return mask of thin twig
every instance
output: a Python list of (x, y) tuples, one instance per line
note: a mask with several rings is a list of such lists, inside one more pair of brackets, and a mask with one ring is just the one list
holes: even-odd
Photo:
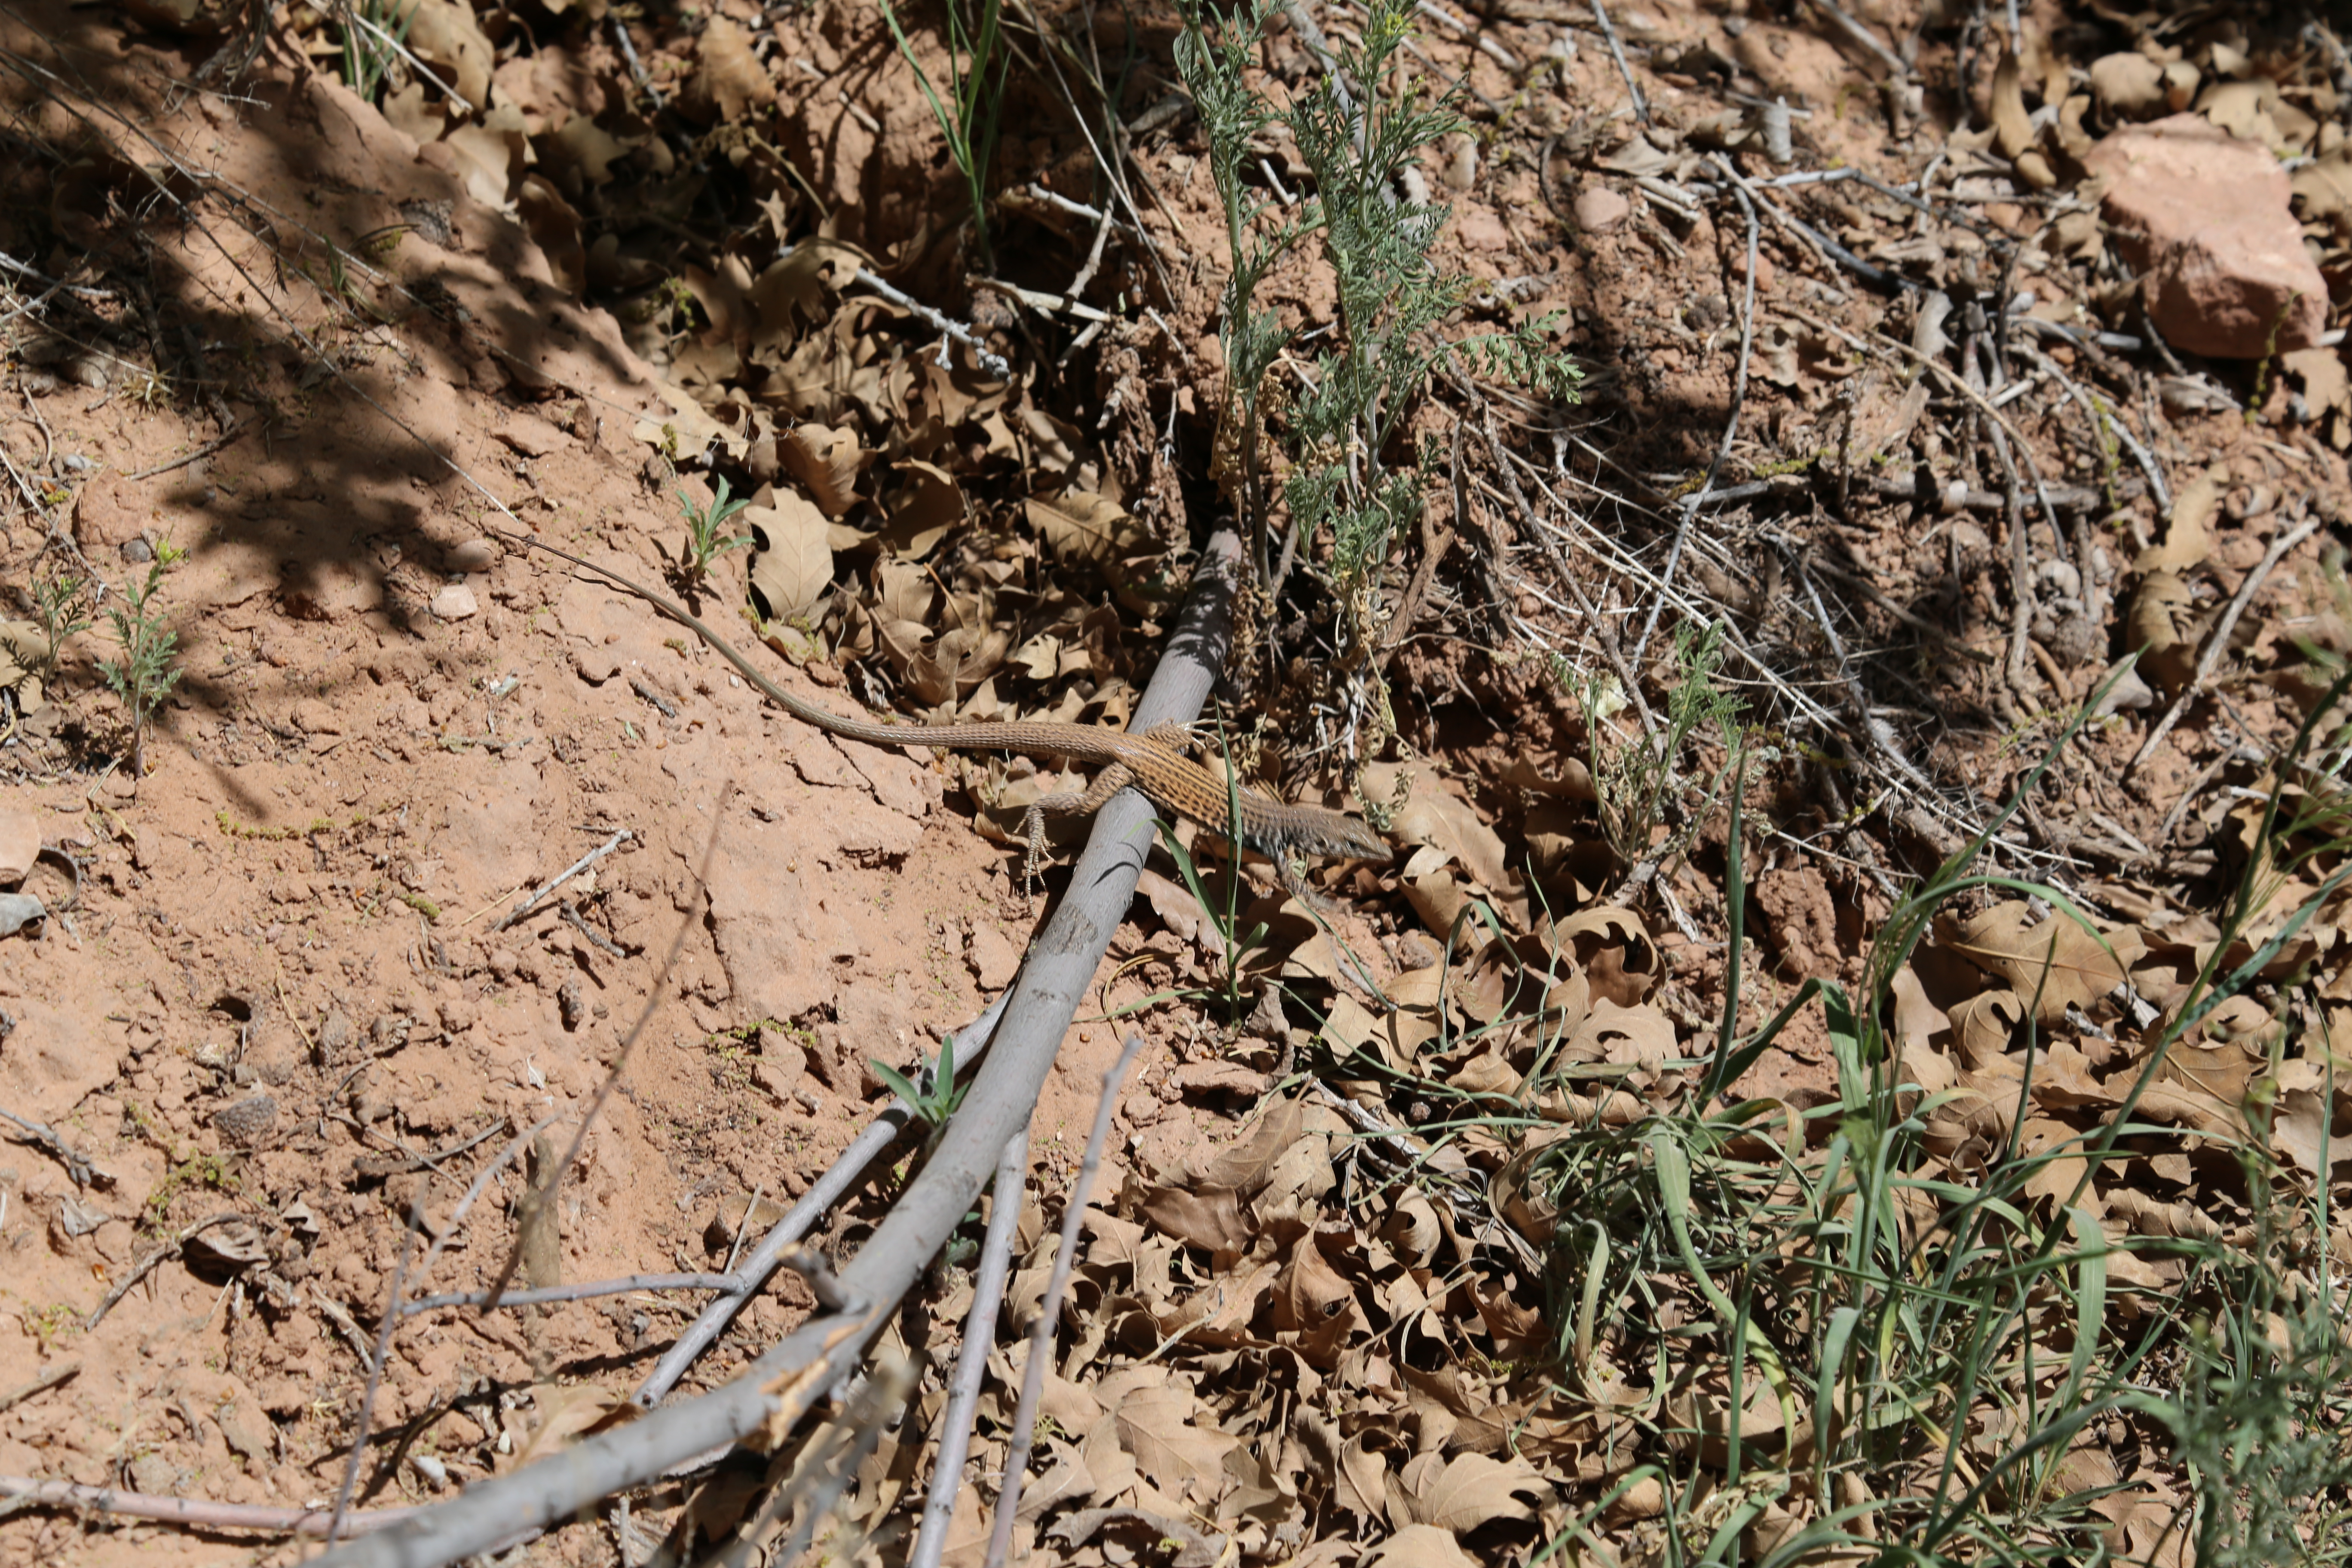
[(2261, 752), (2228, 739), (2227, 725), (2220, 726), (2224, 742), (2221, 751), (2179, 795), (2160, 826), (2153, 840), (2159, 851), (2170, 843), (2182, 819), (2194, 806), (2207, 787), (2231, 761), (2240, 760), (2257, 764), (2267, 760)]
[(765, 1184), (756, 1184), (748, 1200), (730, 1243), (725, 1269), (730, 1278), (728, 1288), (732, 1288), (740, 1281), (733, 1276), (736, 1265), (742, 1254), (743, 1244), (752, 1219), (765, 1195)]
[[(637, 1018), (623, 1040), (608, 1071), (579, 1120), (572, 1140), (545, 1181), (521, 1199), (515, 1239), (492, 1286), (486, 1307), (495, 1307), (519, 1265), (536, 1214), (542, 1203), (552, 1203), (605, 1103), (623, 1079), (635, 1046), (658, 1010), (688, 932), (698, 922), (691, 912), (682, 917), (669, 948), (658, 968)], [(727, 807), (736, 786), (731, 776), (722, 784), (712, 809), (711, 827), (697, 875), (697, 887), (707, 886)]]
[(1601, 0), (1589, 0), (1589, 4), (1614, 61), (1628, 89), (1636, 116), (1645, 126), (1651, 123), (1650, 112), (1632, 69), (1618, 35)]
[(341, 1302), (327, 1295), (314, 1285), (310, 1293), (313, 1301), (320, 1312), (352, 1347), (356, 1360), (364, 1366), (371, 1356), (369, 1342), (353, 1316)]
[(678, 717), (678, 709), (641, 677), (632, 676), (629, 683), (633, 690), (651, 704), (667, 718), (675, 719)]
[(438, 1150), (419, 1154), (373, 1155), (362, 1156), (353, 1162), (354, 1173), (366, 1179), (379, 1179), (423, 1169), (438, 1169), (441, 1163), (486, 1142), (509, 1127), (509, 1119), (499, 1117), (482, 1129)]
[(186, 1227), (167, 1242), (161, 1244), (137, 1263), (112, 1289), (81, 1326), (85, 1333), (94, 1330), (128, 1291), (163, 1262), (178, 1257), (186, 1242), (203, 1232), (226, 1223), (255, 1220), (257, 1216), (240, 1210), (221, 1212)]
[[(331, 1520), (324, 1510), (276, 1508), (212, 1502), (26, 1477), (0, 1475), (0, 1497), (20, 1504), (91, 1510), (210, 1529), (242, 1529), (318, 1537), (326, 1534)], [(422, 1506), (347, 1512), (339, 1527), (346, 1537), (378, 1531), (426, 1511)]]
[(68, 1362), (50, 1367), (28, 1383), (0, 1395), (0, 1414), (31, 1398), (76, 1376), (81, 1369), (79, 1362)]
[(2053, 377), (2082, 410), (2091, 426), (2093, 447), (2099, 448), (2099, 435), (2103, 430), (2113, 435), (2144, 473), (2160, 510), (2169, 513), (2171, 503), (2168, 489), (2152, 456), (2119, 418), (2105, 411), (2050, 355), (2033, 344), (2019, 342), (2011, 345), (2039, 369)]
[(1079, 1229), (1118, 1104), (1120, 1085), (1144, 1042), (1140, 1034), (1129, 1033), (1115, 1063), (1104, 1075), (1096, 1116), (1078, 1174), (1066, 1200), (1062, 1230), (1048, 1285), (1035, 1320), (988, 1555), (986, 1568), (1002, 1568), (1009, 1550), (1046, 1366), (1051, 1360), (1062, 1300), (1074, 1268)]
[(488, 1310), (572, 1301), (629, 1292), (687, 1289), (730, 1290), (741, 1285), (740, 1276), (731, 1272), (642, 1274), (595, 1281), (509, 1291), (493, 1302), (490, 1290), (460, 1291), (412, 1300), (402, 1305), (401, 1315), (406, 1317), (445, 1307), (479, 1306)]
[[(682, 1331), (633, 1394), (631, 1401), (641, 1408), (651, 1408), (666, 1396), (704, 1349), (713, 1342), (800, 1239), (860, 1181), (880, 1154), (900, 1136), (915, 1117), (911, 1105), (895, 1097), (737, 1268), (741, 1285), (707, 1304), (694, 1322)], [(955, 1058), (961, 1069), (974, 1067), (993, 1043), (995, 1029), (1012, 993), (1009, 989), (953, 1038)]]
[[(1717, 449), (1700, 487), (1682, 507), (1682, 516), (1662, 577), (1670, 585), (1675, 578), (1696, 513), (1725, 466), (1736, 438), (1745, 398), (1753, 340), (1756, 304), (1759, 223), (1757, 211), (1743, 180), (1718, 153), (1711, 159), (1727, 178), (1745, 216), (1747, 232), (1744, 300), (1742, 310), (1740, 349), (1726, 426)], [(1654, 597), (1630, 658), (1633, 667), (1638, 669), (1663, 608), (1664, 597)]]
[(2017, 464), (2004, 429), (1995, 424), (1985, 427), (2006, 479), (2008, 500), (2006, 519), (2009, 531), (2013, 603), (2011, 645), (2005, 672), (2011, 689), (2022, 694), (2028, 637), (2035, 602), (2030, 568), (2031, 555)]
[(1999, 663), (1993, 657), (1966, 642), (1958, 635), (1908, 610), (1864, 579), (1847, 573), (1825, 560), (1815, 558), (1811, 563), (1811, 569), (1867, 597), (1879, 608), (1906, 626), (1973, 662), (1988, 666)]
[(342, 1535), (344, 1520), (355, 1491), (369, 1437), (374, 1401), (389, 1355), (391, 1342), (399, 1320), (402, 1295), (416, 1235), (423, 1226), (425, 1201), (433, 1181), (429, 1174), (416, 1185), (404, 1232), (402, 1250), (387, 1289), (386, 1303), (373, 1350), (367, 1362), (368, 1374), (351, 1441), (349, 1459), (338, 1491), (327, 1536), (336, 1540)]
[(344, 0), (339, 7), (339, 21), (347, 27), (354, 24), (373, 35), (381, 46), (396, 53), (409, 68), (444, 94), (457, 109), (461, 119), (471, 117), (478, 109), (474, 104), (415, 56), (403, 40), (357, 11), (349, 0)]
[(625, 959), (628, 955), (621, 947), (589, 925), (573, 902), (567, 899), (558, 902), (562, 918), (601, 951), (617, 960)]
[(965, 1322), (932, 1479), (914, 1549), (908, 1560), (908, 1568), (939, 1568), (967, 1457), (990, 1351), (993, 1348), (999, 1307), (1003, 1299), (1019, 1216), (1022, 1211), (1029, 1139), (1024, 1128), (1008, 1142), (994, 1179), (992, 1212), (972, 1283), (973, 1300)]
[(1537, 515), (1518, 486), (1508, 454), (1495, 428), (1491, 407), (1486, 407), (1484, 432), (1499, 477), (1508, 490), (1521, 516), (1528, 521), (1536, 542), (1565, 589), (1574, 598), (1587, 626), (1591, 627), (1638, 718), (1645, 741), (1656, 735), (1658, 727), (1646, 701), (1635, 667), (1623, 653), (1612, 621), (1599, 614), (1560, 550), (1553, 531)]
[[(1905, 62), (1866, 27), (1831, 0), (1809, 0), (1814, 6), (1825, 15), (1841, 32), (1872, 54), (1885, 66), (1893, 79), (1899, 81), (1907, 79), (1911, 73)], [(2012, 5), (2011, 17), (2014, 22), (2014, 9)]]
[[(1108, 154), (1078, 105), (1063, 68), (1060, 50), (1052, 46), (1057, 33), (1047, 28), (1026, 0), (1014, 0), (1024, 18), (1045, 45), (1040, 50), (1097, 166), (1129, 216), (1121, 222), (1139, 239), (1166, 300), (1174, 296), (1173, 284), (1166, 270), (1158, 243), (1145, 226), (1122, 163), (1131, 161), (1153, 199), (1165, 211), (1131, 145), (1142, 130), (1120, 126), (1113, 114), (1107, 136), (1112, 147)], [(1087, 76), (1100, 100), (1108, 103), (1113, 95), (1103, 90), (1098, 68)]]
[(238, 422), (219, 437), (184, 455), (150, 468), (122, 476), (125, 480), (142, 480), (176, 470), (209, 457), (231, 445), (246, 433), (244, 422)]
[(2322, 520), (2315, 515), (2293, 531), (2275, 539), (2259, 563), (2248, 574), (2208, 637), (2191, 679), (2186, 684), (2125, 770), (2126, 777), (2146, 763), (2208, 683), (2229, 645), (2233, 629), (2261, 585), (2284, 556), (2319, 530)]
[(1829, 645), (1836, 664), (1839, 679), (1853, 707), (1853, 721), (1874, 751), (1908, 777), (1915, 785), (1932, 796), (1936, 792), (1933, 782), (1926, 777), (1895, 744), (1891, 728), (1872, 714), (1865, 691), (1853, 670), (1848, 655), (1811, 578), (1809, 563), (1801, 555), (1796, 563), (1799, 580), (1804, 586), (1816, 623)]
[(520, 905), (488, 929), (491, 933), (501, 931), (528, 917), (539, 904), (563, 884), (632, 838), (632, 830), (622, 828), (615, 831), (605, 843), (586, 854), (532, 894)]
[(651, 99), (656, 110), (667, 108), (665, 96), (650, 79), (621, 16), (616, 13), (609, 18), (621, 51), (636, 83)]
[(939, 331), (970, 349), (982, 371), (999, 380), (1011, 380), (1013, 371), (1008, 362), (987, 347), (970, 328), (908, 295), (869, 271), (860, 270), (856, 276), (855, 284), (906, 310)]

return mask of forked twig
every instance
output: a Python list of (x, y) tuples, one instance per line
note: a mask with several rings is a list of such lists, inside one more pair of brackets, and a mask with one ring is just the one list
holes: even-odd
[(1645, 125), (1650, 124), (1652, 117), (1618, 35), (1601, 0), (1589, 0), (1589, 4), (1612, 56), (1628, 89), (1636, 117)]
[(2313, 536), (2321, 525), (2321, 519), (2314, 515), (2297, 528), (2275, 539), (2259, 563), (2247, 574), (2207, 638), (2192, 678), (2182, 689), (2125, 770), (2126, 777), (2144, 765), (2186, 712), (2188, 707), (2205, 688), (2229, 646), (2232, 632), (2258, 589), (2285, 554)]
[(1074, 1267), (1079, 1228), (1117, 1106), (1119, 1088), (1143, 1041), (1139, 1034), (1129, 1034), (1114, 1066), (1105, 1073), (1094, 1122), (1078, 1174), (1068, 1197), (1053, 1268), (1032, 1332), (1027, 1363), (987, 1559), (988, 1568), (1002, 1568), (1009, 1550), (1046, 1366), (1051, 1359), (1062, 1300)]
[[(83, 1510), (210, 1529), (243, 1529), (316, 1537), (327, 1534), (331, 1521), (325, 1510), (278, 1508), (215, 1502), (26, 1477), (0, 1475), (0, 1499), (16, 1504)], [(336, 1526), (346, 1535), (378, 1531), (425, 1511), (422, 1506), (347, 1512)]]
[[(1697, 512), (1720, 474), (1736, 440), (1746, 394), (1752, 349), (1756, 303), (1759, 223), (1746, 183), (1719, 153), (1712, 158), (1729, 182), (1746, 217), (1746, 269), (1739, 353), (1725, 430), (1715, 456), (1698, 489), (1685, 502), (1662, 578), (1670, 585), (1677, 570)], [(1638, 669), (1664, 602), (1662, 595), (1654, 599), (1630, 661)]]
[[(541, 1206), (552, 1202), (600, 1113), (624, 1075), (634, 1050), (660, 1005), (667, 984), (688, 933), (698, 924), (691, 911), (682, 917), (636, 1020), (624, 1038), (607, 1073), (580, 1119), (572, 1141), (544, 1180), (521, 1198), (515, 1239), (489, 1291), (485, 1310), (495, 1308), (519, 1265)], [(712, 810), (711, 828), (697, 875), (697, 887), (707, 886), (726, 810), (736, 786), (731, 777), (721, 785)]]
[(387, 1289), (386, 1303), (373, 1352), (367, 1362), (368, 1374), (350, 1447), (350, 1454), (326, 1533), (330, 1540), (341, 1538), (368, 1444), (374, 1403), (399, 1318), (401, 1297), (417, 1232), (423, 1227), (425, 1201), (433, 1179), (429, 1173), (419, 1184), (411, 1203), (401, 1254)]
[(489, 928), (490, 932), (502, 931), (526, 918), (560, 887), (632, 838), (632, 830), (622, 828), (616, 830), (605, 843), (589, 852), (531, 894), (525, 901)]
[(993, 1345), (999, 1308), (1004, 1295), (1018, 1219), (1022, 1210), (1029, 1141), (1025, 1128), (1009, 1140), (994, 1177), (992, 1207), (972, 1283), (974, 1296), (965, 1324), (930, 1487), (908, 1568), (939, 1568), (962, 1477), (988, 1358)]
[[(735, 1269), (740, 1285), (706, 1305), (694, 1322), (681, 1333), (633, 1394), (632, 1403), (648, 1409), (664, 1399), (703, 1350), (712, 1343), (796, 1244), (845, 1194), (914, 1120), (913, 1109), (903, 1099), (893, 1099)], [(977, 1063), (993, 1041), (996, 1026), (1012, 994), (1008, 990), (953, 1038), (955, 1060), (967, 1067)]]

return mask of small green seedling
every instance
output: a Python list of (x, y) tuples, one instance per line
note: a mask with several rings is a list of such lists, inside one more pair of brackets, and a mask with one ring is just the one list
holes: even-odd
[(62, 574), (35, 585), (32, 598), (47, 646), (44, 673), (54, 676), (64, 642), (93, 624), (85, 612), (89, 608), (85, 593), (87, 584), (84, 579)]
[(100, 661), (101, 673), (130, 711), (131, 723), (131, 772), (134, 780), (144, 776), (143, 741), (149, 720), (184, 673), (173, 665), (178, 638), (149, 607), (164, 574), (164, 564), (160, 550), (142, 584), (135, 579), (124, 586), (125, 605), (109, 610), (108, 618), (123, 655), (120, 659)]
[(730, 499), (730, 482), (723, 476), (717, 480), (713, 500), (706, 505), (698, 503), (682, 487), (678, 489), (688, 531), (688, 552), (683, 565), (688, 580), (698, 583), (706, 576), (709, 565), (720, 555), (751, 542), (749, 535), (721, 533), (729, 520), (750, 505), (744, 499)]
[(875, 1058), (869, 1058), (870, 1066), (894, 1093), (904, 1100), (928, 1127), (942, 1128), (961, 1101), (965, 1090), (957, 1085), (952, 1037), (942, 1039), (940, 1054), (936, 1063), (927, 1065), (919, 1083)]

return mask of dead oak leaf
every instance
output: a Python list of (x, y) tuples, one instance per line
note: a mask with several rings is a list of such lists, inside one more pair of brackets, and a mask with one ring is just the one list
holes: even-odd
[(406, 49), (438, 70), (441, 77), (478, 112), (487, 109), (495, 51), (470, 7), (455, 0), (416, 0), (413, 5), (402, 7)]
[(2132, 930), (2098, 934), (2070, 915), (2053, 914), (2035, 924), (2025, 900), (2010, 900), (1962, 923), (1943, 943), (2035, 1005), (2035, 1021), (2047, 1025), (2063, 1017), (2069, 1006), (2086, 1008), (2124, 984), (2130, 965), (2146, 953), (2145, 944)]
[(2277, 1076), (2279, 1090), (2271, 1129), (2273, 1147), (2289, 1157), (2307, 1173), (2326, 1179), (2327, 1164), (2341, 1163), (2346, 1156), (2343, 1140), (2330, 1138), (2329, 1074), (2324, 1065), (2301, 1057), (2282, 1063)]
[(537, 1413), (526, 1442), (520, 1444), (512, 1460), (500, 1468), (507, 1470), (519, 1469), (569, 1447), (582, 1436), (625, 1423), (637, 1413), (626, 1395), (590, 1384), (565, 1385), (538, 1384), (531, 1390)]
[(2135, 560), (2134, 570), (2143, 574), (2158, 571), (2182, 574), (2204, 563), (2211, 549), (2210, 525), (2219, 515), (2227, 476), (2220, 469), (2210, 469), (2184, 484), (2172, 507), (2165, 540), (2142, 551)]
[(1426, 769), (1401, 763), (1373, 763), (1366, 768), (1361, 787), (1367, 799), (1386, 802), (1402, 800), (1391, 821), (1391, 834), (1406, 845), (1433, 847), (1459, 862), (1479, 884), (1496, 892), (1517, 892), (1520, 879), (1508, 868), (1507, 846), (1468, 803), (1445, 791)]
[(751, 298), (758, 313), (761, 336), (788, 343), (797, 336), (801, 324), (823, 321), (832, 315), (834, 300), (854, 281), (866, 260), (863, 252), (843, 242), (811, 237), (804, 239), (766, 268), (752, 287)]
[(1204, 1183), (1190, 1190), (1163, 1186), (1152, 1188), (1142, 1202), (1141, 1214), (1157, 1230), (1184, 1243), (1221, 1254), (1236, 1254), (1248, 1247), (1255, 1229), (1242, 1210), (1238, 1194), (1232, 1188)]
[(1335, 1326), (1343, 1332), (1360, 1321), (1353, 1284), (1330, 1265), (1310, 1230), (1294, 1244), (1290, 1258), (1277, 1278), (1274, 1319), (1277, 1331), (1298, 1331), (1327, 1339)]
[(1432, 1525), (1413, 1524), (1397, 1531), (1361, 1561), (1360, 1568), (1475, 1568), (1475, 1561), (1462, 1549), (1451, 1532)]
[(1593, 1060), (1636, 1065), (1654, 1072), (1680, 1053), (1673, 1024), (1660, 1009), (1647, 1004), (1628, 1008), (1606, 998), (1595, 1002), (1591, 1010), (1562, 1053), (1568, 1060)]
[(718, 14), (708, 20), (699, 40), (693, 95), (710, 104), (726, 121), (738, 121), (753, 109), (764, 109), (775, 103), (776, 87), (766, 68), (753, 54), (750, 34), (739, 25)]
[(1342, 1446), (1332, 1479), (1333, 1501), (1341, 1508), (1366, 1519), (1378, 1520), (1386, 1516), (1390, 1477), (1385, 1458), (1374, 1448), (1393, 1447), (1397, 1440), (1395, 1435), (1375, 1426), (1358, 1432)]
[(832, 585), (834, 565), (827, 521), (822, 510), (794, 491), (776, 492), (773, 506), (746, 508), (740, 519), (752, 529), (760, 549), (751, 572), (751, 586), (758, 597), (764, 620), (787, 620), (813, 607)]
[(924, 558), (950, 531), (965, 522), (971, 509), (958, 482), (945, 471), (929, 463), (909, 458), (896, 467), (907, 481), (894, 491), (888, 502), (887, 521), (879, 534), (885, 547), (894, 555), (909, 561)]
[(2177, 691), (2191, 679), (2205, 630), (2191, 591), (2178, 573), (2159, 568), (2146, 574), (2134, 595), (2127, 616), (2126, 640), (2127, 647), (2141, 653), (2139, 668), (2168, 692)]
[(1146, 532), (1125, 510), (1110, 500), (1093, 491), (1071, 490), (1056, 494), (1031, 496), (1025, 502), (1026, 514), (1056, 559), (1065, 563), (1084, 562), (1102, 567), (1150, 542)]
[(1264, 1187), (1283, 1154), (1307, 1134), (1306, 1106), (1297, 1099), (1285, 1099), (1271, 1105), (1244, 1136), (1218, 1153), (1198, 1174), (1206, 1184), (1229, 1188), (1243, 1194), (1253, 1194)]
[(2150, 1117), (2175, 1121), (2219, 1137), (2240, 1138), (2249, 1132), (2250, 1088), (2269, 1066), (2269, 1037), (2276, 1022), (2253, 998), (2242, 996), (2226, 999), (2209, 1015), (2200, 1030), (2177, 1040), (2162, 1063), (2158, 1079), (2143, 1095), (2140, 1110)]
[(1161, 1490), (1181, 1498), (1198, 1482), (1206, 1495), (1203, 1500), (1213, 1500), (1225, 1477), (1223, 1458), (1243, 1440), (1213, 1426), (1203, 1427), (1193, 1423), (1195, 1413), (1205, 1414), (1197, 1398), (1182, 1385), (1171, 1383), (1134, 1392), (1119, 1402), (1112, 1412), (1122, 1447), (1133, 1457), (1141, 1474)]
[[(1388, 1500), (1391, 1518), (1442, 1529), (1458, 1536), (1496, 1519), (1531, 1520), (1536, 1508), (1552, 1496), (1552, 1486), (1523, 1459), (1498, 1460), (1477, 1453), (1459, 1453), (1450, 1460), (1434, 1451), (1415, 1456), (1390, 1478)], [(1536, 1501), (1524, 1500), (1521, 1494), (1530, 1494)]]
[(812, 423), (793, 427), (778, 445), (778, 457), (783, 468), (806, 487), (827, 519), (839, 519), (856, 500), (855, 485), (866, 458), (855, 429)]

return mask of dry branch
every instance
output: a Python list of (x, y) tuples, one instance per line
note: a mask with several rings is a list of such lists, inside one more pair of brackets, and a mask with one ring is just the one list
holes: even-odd
[[(842, 1285), (866, 1310), (814, 1319), (751, 1363), (735, 1382), (595, 1437), (510, 1476), (488, 1480), (400, 1527), (335, 1550), (318, 1561), (327, 1568), (437, 1568), (510, 1538), (520, 1529), (566, 1521), (605, 1496), (663, 1473), (679, 1463), (763, 1431), (777, 1441), (855, 1366), (889, 1313), (960, 1224), (1013, 1134), (1026, 1124), (1072, 1019), (1129, 903), (1151, 838), (1150, 804), (1130, 789), (1100, 809), (1063, 902), (1050, 920), (1005, 1008), (1001, 1039), (922, 1172), (858, 1256), (842, 1272)], [(1206, 546), (1185, 614), (1131, 721), (1139, 730), (1196, 715), (1223, 662), (1240, 544), (1232, 531), (1220, 531)]]

